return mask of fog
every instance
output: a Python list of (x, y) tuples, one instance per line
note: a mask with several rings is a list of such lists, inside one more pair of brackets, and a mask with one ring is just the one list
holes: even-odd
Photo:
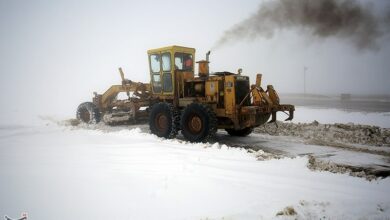
[[(197, 48), (196, 59), (202, 59), (207, 51), (230, 29), (255, 13), (263, 1), (207, 1), (203, 0), (191, 1), (71, 1), (38, 1), (0, 0), (0, 81), (1, 123), (33, 120), (38, 115), (58, 115), (70, 117), (74, 115), (78, 104), (91, 99), (94, 91), (101, 93), (111, 85), (121, 83), (117, 67), (123, 67), (126, 77), (135, 81), (149, 82), (146, 50), (173, 44)], [(243, 68), (243, 73), (250, 76), (253, 82), (256, 73), (263, 73), (264, 84), (273, 84), (280, 93), (303, 93), (303, 68), (307, 66), (307, 92), (317, 94), (337, 94), (341, 93), (364, 94), (390, 94), (390, 47), (388, 34), (376, 38), (376, 50), (362, 50), (354, 46), (348, 38), (321, 38), (304, 35), (299, 29), (278, 29), (273, 32), (273, 38), (257, 38), (253, 41), (239, 40), (211, 52), (211, 71), (220, 71), (225, 70), (234, 72), (239, 68)], [(371, 8), (373, 14), (389, 18), (388, 10), (390, 3), (383, 1), (364, 1), (364, 5)]]

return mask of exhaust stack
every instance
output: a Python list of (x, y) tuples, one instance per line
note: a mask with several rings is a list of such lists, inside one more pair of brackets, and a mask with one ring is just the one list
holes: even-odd
[(212, 51), (208, 51), (206, 54), (206, 61), (210, 62), (209, 61), (209, 56), (211, 52)]
[(209, 56), (211, 52), (212, 51), (208, 51), (206, 54), (206, 60), (202, 60), (197, 62), (199, 66), (198, 69), (198, 75), (201, 77), (208, 77), (209, 75)]

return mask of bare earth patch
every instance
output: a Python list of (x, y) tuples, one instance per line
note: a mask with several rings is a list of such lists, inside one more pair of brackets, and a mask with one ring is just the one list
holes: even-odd
[(281, 215), (288, 216), (292, 216), (297, 214), (295, 210), (292, 206), (288, 206), (286, 207), (282, 210), (278, 212), (277, 212), (276, 216), (283, 216)]

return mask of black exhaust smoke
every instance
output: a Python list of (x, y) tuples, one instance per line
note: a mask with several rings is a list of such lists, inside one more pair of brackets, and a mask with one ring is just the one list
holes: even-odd
[(252, 41), (258, 38), (272, 38), (276, 29), (295, 29), (304, 34), (313, 36), (319, 38), (324, 38), (333, 37), (346, 40), (358, 49), (378, 49), (378, 38), (389, 32), (388, 23), (389, 18), (375, 16), (370, 5), (363, 5), (355, 0), (274, 0), (263, 3), (253, 15), (227, 30), (214, 46), (214, 50), (230, 43), (243, 39)]

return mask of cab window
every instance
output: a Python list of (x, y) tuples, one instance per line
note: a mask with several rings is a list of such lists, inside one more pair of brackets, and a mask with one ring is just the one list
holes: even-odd
[(152, 73), (159, 73), (160, 71), (160, 55), (158, 54), (154, 54), (150, 55), (150, 65)]
[(162, 56), (162, 67), (164, 72), (170, 71), (171, 69), (171, 60), (170, 60), (171, 58), (170, 53), (163, 53)]
[(161, 91), (161, 78), (160, 74), (154, 74), (152, 75), (152, 79), (153, 89), (154, 93), (160, 93)]
[(193, 69), (193, 59), (192, 54), (182, 53), (175, 53), (175, 68), (176, 70), (187, 71), (192, 71)]
[(165, 53), (162, 53), (161, 57), (162, 59), (162, 67), (163, 71), (162, 76), (163, 77), (162, 81), (163, 85), (162, 84), (163, 90), (163, 92), (172, 92), (173, 90), (172, 80), (171, 67), (171, 56), (169, 52)]
[(153, 54), (151, 55), (150, 56), (150, 66), (152, 82), (153, 89), (154, 93), (160, 93), (161, 91), (161, 77), (160, 72), (161, 66), (160, 55), (158, 54)]

